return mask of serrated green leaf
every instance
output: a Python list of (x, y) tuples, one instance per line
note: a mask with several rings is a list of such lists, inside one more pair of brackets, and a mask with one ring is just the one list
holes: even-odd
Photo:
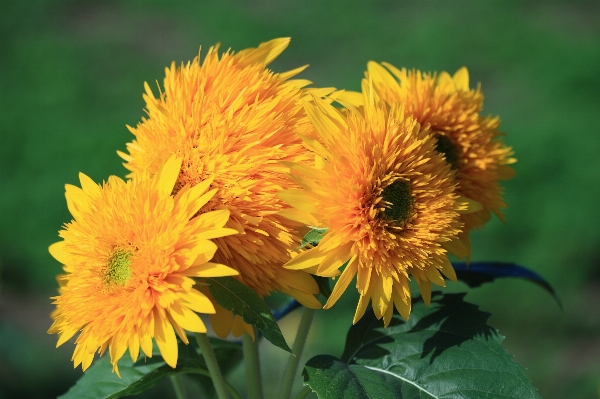
[(415, 301), (409, 321), (404, 321), (399, 315), (395, 315), (387, 329), (383, 328), (382, 321), (376, 319), (372, 311), (366, 313), (360, 321), (350, 329), (342, 359), (337, 359), (330, 356), (318, 356), (308, 361), (303, 373), (305, 384), (318, 394), (320, 399), (335, 398), (397, 398), (401, 399), (426, 398), (457, 398), (472, 399), (487, 398), (502, 399), (541, 398), (523, 373), (523, 369), (501, 345), (503, 337), (486, 323), (490, 313), (480, 311), (477, 306), (463, 301), (464, 294), (445, 294), (435, 293), (430, 307), (426, 307), (421, 300)]
[(300, 245), (297, 249), (303, 248), (307, 246), (317, 246), (318, 244), (324, 236), (327, 230), (326, 228), (316, 228), (314, 227), (304, 236)]
[[(70, 390), (57, 399), (115, 399), (127, 396), (136, 395), (156, 385), (162, 379), (176, 373), (196, 373), (201, 374), (200, 382), (208, 392), (214, 389), (210, 378), (203, 376), (209, 374), (203, 358), (200, 354), (193, 339), (188, 347), (179, 341), (179, 356), (177, 368), (173, 369), (165, 363), (156, 347), (153, 349), (153, 358), (142, 358), (135, 363), (126, 355), (119, 362), (120, 378), (113, 372), (109, 356), (104, 356), (96, 361), (82, 376)], [(224, 374), (235, 366), (242, 359), (242, 351), (241, 346), (225, 341), (211, 338), (211, 342), (221, 369)]]
[(292, 352), (285, 340), (282, 333), (269, 308), (263, 299), (258, 296), (253, 290), (237, 280), (231, 277), (220, 277), (218, 278), (206, 278), (211, 293), (215, 300), (224, 308), (231, 311), (235, 314), (241, 316), (245, 322), (254, 326), (259, 329), (265, 338), (275, 345), (291, 353)]
[[(303, 374), (305, 381), (318, 395), (319, 399), (338, 399), (342, 398), (363, 399), (394, 399), (404, 397), (397, 394), (403, 390), (402, 380), (387, 373), (381, 373), (362, 366), (354, 365), (349, 365), (345, 362), (329, 355), (318, 355), (309, 360), (304, 369)], [(421, 398), (429, 398), (429, 396), (421, 396)]]

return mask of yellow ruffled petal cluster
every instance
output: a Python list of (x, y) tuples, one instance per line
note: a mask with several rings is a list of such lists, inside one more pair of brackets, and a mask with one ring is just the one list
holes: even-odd
[(343, 94), (337, 99), (349, 109), (342, 112), (326, 102), (315, 98), (313, 103), (305, 103), (306, 111), (316, 129), (317, 138), (303, 137), (306, 145), (316, 154), (316, 165), (312, 167), (300, 164), (286, 163), (293, 171), (290, 176), (302, 188), (282, 191), (279, 196), (295, 208), (282, 213), (287, 217), (309, 225), (328, 229), (318, 246), (302, 253), (287, 263), (285, 267), (294, 270), (305, 270), (317, 275), (331, 277), (340, 274), (339, 268), (344, 268), (324, 308), (332, 307), (355, 277), (360, 299), (354, 318), (355, 323), (361, 318), (371, 301), (377, 318), (383, 318), (386, 325), (391, 321), (394, 306), (405, 318), (409, 316), (411, 303), (408, 281), (410, 276), (416, 280), (427, 304), (431, 295), (431, 283), (444, 286), (443, 274), (452, 280), (456, 277), (442, 244), (451, 241), (460, 231), (458, 211), (466, 207), (455, 192), (454, 172), (435, 148), (435, 142), (428, 129), (406, 114), (401, 103), (389, 105), (379, 98), (370, 82), (364, 79), (360, 110), (345, 102)]
[(164, 361), (172, 367), (176, 366), (178, 356), (176, 334), (187, 344), (186, 331), (204, 333), (207, 329), (197, 313), (214, 314), (214, 306), (206, 296), (194, 288), (196, 277), (214, 277), (238, 275), (237, 271), (223, 264), (210, 262), (218, 248), (211, 239), (237, 234), (236, 230), (224, 227), (229, 217), (229, 210), (217, 210), (196, 216), (199, 209), (213, 198), (217, 189), (208, 190), (213, 179), (206, 180), (192, 187), (188, 185), (182, 187), (175, 196), (171, 194), (181, 168), (181, 159), (170, 157), (153, 176), (144, 173), (135, 180), (124, 181), (112, 175), (104, 185), (98, 185), (85, 175), (80, 173), (81, 187), (66, 185), (66, 200), (73, 219), (58, 233), (63, 240), (50, 246), (49, 251), (63, 266), (65, 273), (59, 277), (60, 295), (53, 298), (56, 308), (52, 315), (54, 322), (49, 331), (59, 335), (57, 347), (77, 334), (73, 359), (75, 367), (81, 364), (84, 371), (90, 366), (96, 352), (103, 353), (108, 347), (114, 371), (118, 372), (117, 363), (127, 349), (135, 362), (141, 349), (147, 357), (152, 357), (152, 339), (156, 342)]
[(415, 70), (399, 69), (388, 63), (369, 62), (366, 77), (372, 81), (377, 94), (389, 104), (400, 103), (404, 104), (406, 114), (413, 117), (423, 126), (429, 126), (431, 134), (437, 139), (437, 150), (445, 155), (446, 160), (456, 172), (455, 178), (458, 184), (457, 193), (470, 200), (472, 212), (461, 215), (461, 219), (465, 226), (460, 236), (463, 246), (454, 245), (450, 248), (459, 256), (468, 258), (470, 254), (469, 232), (474, 228), (481, 227), (490, 220), (492, 212), (501, 220), (505, 221), (501, 209), (507, 207), (502, 198), (503, 190), (499, 182), (514, 177), (515, 172), (509, 165), (515, 162), (512, 149), (504, 144), (501, 139), (502, 133), (498, 130), (500, 122), (498, 117), (482, 116), (483, 95), (479, 86), (475, 89), (469, 89), (469, 74), (465, 67), (461, 68), (452, 77), (446, 72), (430, 74)]
[[(202, 62), (199, 57), (178, 68), (174, 63), (166, 71), (163, 88), (157, 99), (147, 85), (144, 97), (148, 117), (131, 130), (136, 139), (127, 144), (128, 154), (120, 153), (133, 179), (146, 171), (153, 173), (162, 161), (173, 154), (183, 158), (183, 166), (175, 185), (175, 192), (183, 185), (194, 185), (210, 177), (216, 196), (199, 210), (200, 214), (214, 210), (228, 210), (231, 215), (226, 225), (240, 234), (215, 239), (218, 249), (214, 259), (229, 265), (239, 271), (238, 279), (262, 296), (278, 290), (293, 297), (307, 307), (322, 307), (314, 295), (319, 293), (315, 280), (306, 272), (283, 269), (282, 265), (290, 259), (291, 253), (300, 243), (305, 227), (281, 216), (278, 212), (288, 207), (277, 195), (280, 189), (298, 187), (285, 176), (289, 170), (278, 161), (306, 163), (313, 158), (295, 132), (309, 134), (312, 126), (303, 109), (302, 100), (308, 95), (305, 87), (310, 81), (289, 78), (302, 71), (304, 67), (281, 74), (274, 73), (265, 67), (287, 47), (290, 39), (284, 38), (263, 43), (257, 48), (234, 53), (229, 51), (219, 56), (218, 47), (211, 47)], [(225, 336), (233, 329), (234, 335), (253, 331), (238, 317), (219, 307), (210, 322), (219, 336)], [(318, 95), (326, 94), (328, 90), (312, 90)]]

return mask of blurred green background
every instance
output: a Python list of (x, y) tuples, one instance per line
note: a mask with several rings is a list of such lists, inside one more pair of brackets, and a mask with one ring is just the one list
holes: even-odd
[[(507, 225), (494, 220), (484, 230), (473, 233), (474, 260), (515, 261), (540, 273), (552, 283), (565, 304), (562, 313), (546, 292), (524, 281), (502, 281), (470, 291), (467, 298), (493, 314), (490, 322), (506, 337), (505, 344), (544, 398), (600, 398), (600, 135), (600, 2), (424, 1), (281, 1), (271, 0), (203, 2), (161, 1), (1, 1), (0, 7), (0, 398), (51, 398), (65, 392), (82, 373), (71, 364), (72, 342), (54, 350), (57, 337), (47, 335), (52, 307), (48, 298), (56, 293), (55, 275), (62, 269), (47, 253), (48, 245), (58, 240), (57, 231), (70, 218), (63, 195), (65, 183), (76, 184), (79, 170), (97, 181), (126, 173), (115, 151), (132, 139), (124, 124), (135, 125), (143, 114), (143, 82), (162, 82), (165, 65), (192, 59), (200, 48), (219, 42), (238, 51), (275, 37), (292, 36), (291, 46), (271, 65), (278, 72), (309, 63), (310, 67), (301, 75), (318, 85), (358, 90), (367, 60), (388, 61), (399, 67), (454, 71), (465, 64), (469, 68), (472, 86), (481, 81), (486, 100), (484, 112), (501, 116), (507, 143), (516, 149), (518, 178), (506, 183)], [(323, 352), (340, 355), (356, 298), (346, 294), (340, 303), (326, 314), (319, 311), (305, 356)], [(272, 396), (283, 366), (283, 352), (263, 341), (260, 349), (277, 360), (263, 365), (268, 398)], [(284, 333), (291, 343), (299, 316), (296, 311), (281, 322)], [(144, 397), (171, 397), (171, 387), (164, 382)], [(449, 290), (468, 290), (463, 284), (453, 284)], [(241, 368), (232, 377), (240, 387)]]

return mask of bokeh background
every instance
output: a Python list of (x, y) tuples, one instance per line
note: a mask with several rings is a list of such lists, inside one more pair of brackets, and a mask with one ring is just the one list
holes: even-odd
[[(292, 36), (291, 46), (270, 66), (279, 72), (309, 63), (310, 67), (301, 75), (318, 85), (358, 90), (367, 60), (388, 61), (399, 67), (454, 71), (465, 64), (469, 68), (472, 86), (481, 82), (485, 96), (485, 113), (500, 115), (506, 142), (516, 149), (518, 177), (506, 183), (506, 225), (496, 220), (473, 235), (474, 260), (513, 261), (531, 268), (550, 280), (565, 305), (562, 312), (545, 291), (524, 281), (502, 281), (471, 290), (466, 298), (493, 314), (490, 321), (506, 337), (505, 344), (544, 398), (600, 398), (600, 145), (600, 2), (561, 1), (327, 1), (273, 0), (196, 2), (146, 0), (126, 1), (3, 0), (0, 7), (0, 398), (52, 398), (65, 392), (82, 373), (71, 364), (72, 342), (55, 349), (56, 337), (47, 335), (52, 307), (49, 297), (55, 294), (60, 266), (47, 252), (48, 245), (56, 241), (61, 224), (70, 220), (64, 198), (64, 183), (76, 184), (79, 170), (100, 182), (111, 174), (126, 175), (116, 152), (132, 139), (124, 124), (135, 125), (143, 114), (143, 82), (162, 82), (165, 65), (192, 59), (200, 49), (221, 41), (223, 48), (244, 49), (275, 37)], [(348, 294), (328, 314), (318, 313), (305, 356), (323, 352), (340, 355), (356, 298)], [(264, 341), (260, 350), (276, 359), (263, 365), (267, 396), (271, 398), (283, 367), (283, 353)], [(291, 343), (299, 314), (293, 313), (281, 322), (284, 334)], [(172, 397), (171, 387), (163, 382), (144, 397)], [(229, 377), (240, 387), (241, 368)], [(469, 290), (463, 284), (452, 284), (449, 290)], [(191, 399), (195, 385), (186, 379)]]

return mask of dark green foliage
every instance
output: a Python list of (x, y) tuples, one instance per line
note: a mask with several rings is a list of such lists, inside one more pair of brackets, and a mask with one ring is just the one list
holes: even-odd
[[(197, 379), (209, 393), (213, 388), (205, 362), (195, 342), (194, 337), (190, 337), (190, 344), (185, 346), (182, 342), (178, 342), (179, 356), (177, 366), (174, 370), (164, 362), (157, 348), (154, 348), (152, 358), (141, 357), (134, 365), (127, 353), (119, 362), (119, 369), (122, 379), (113, 373), (109, 355), (105, 355), (94, 363), (68, 392), (58, 398), (61, 399), (114, 399), (132, 395), (136, 395), (156, 385), (162, 379), (175, 373), (189, 373), (200, 374)], [(221, 369), (224, 374), (231, 370), (242, 359), (242, 348), (237, 344), (218, 339), (211, 339), (211, 343)]]
[(477, 287), (485, 283), (492, 282), (498, 278), (517, 278), (524, 279), (538, 285), (550, 293), (562, 309), (562, 304), (560, 299), (553, 288), (548, 281), (538, 274), (528, 268), (511, 263), (501, 262), (472, 262), (468, 265), (464, 263), (452, 263), (458, 279), (466, 284), (470, 287)]
[(383, 328), (382, 321), (376, 319), (373, 312), (368, 312), (349, 332), (341, 360), (330, 356), (317, 356), (308, 361), (303, 373), (305, 383), (322, 398), (470, 398), (540, 398), (537, 392), (523, 373), (524, 369), (516, 363), (501, 345), (503, 338), (498, 332), (487, 324), (488, 313), (480, 311), (477, 306), (463, 301), (464, 294), (445, 294), (435, 293), (431, 304), (428, 308), (421, 300), (415, 300), (409, 321), (404, 321), (399, 315), (395, 315), (387, 329)]
[(221, 306), (237, 315), (241, 316), (245, 322), (254, 326), (263, 334), (263, 336), (273, 344), (291, 353), (291, 351), (284, 338), (279, 327), (266, 303), (250, 288), (242, 283), (231, 277), (223, 277), (219, 278), (207, 278), (206, 281), (209, 285), (209, 289), (214, 298)]

